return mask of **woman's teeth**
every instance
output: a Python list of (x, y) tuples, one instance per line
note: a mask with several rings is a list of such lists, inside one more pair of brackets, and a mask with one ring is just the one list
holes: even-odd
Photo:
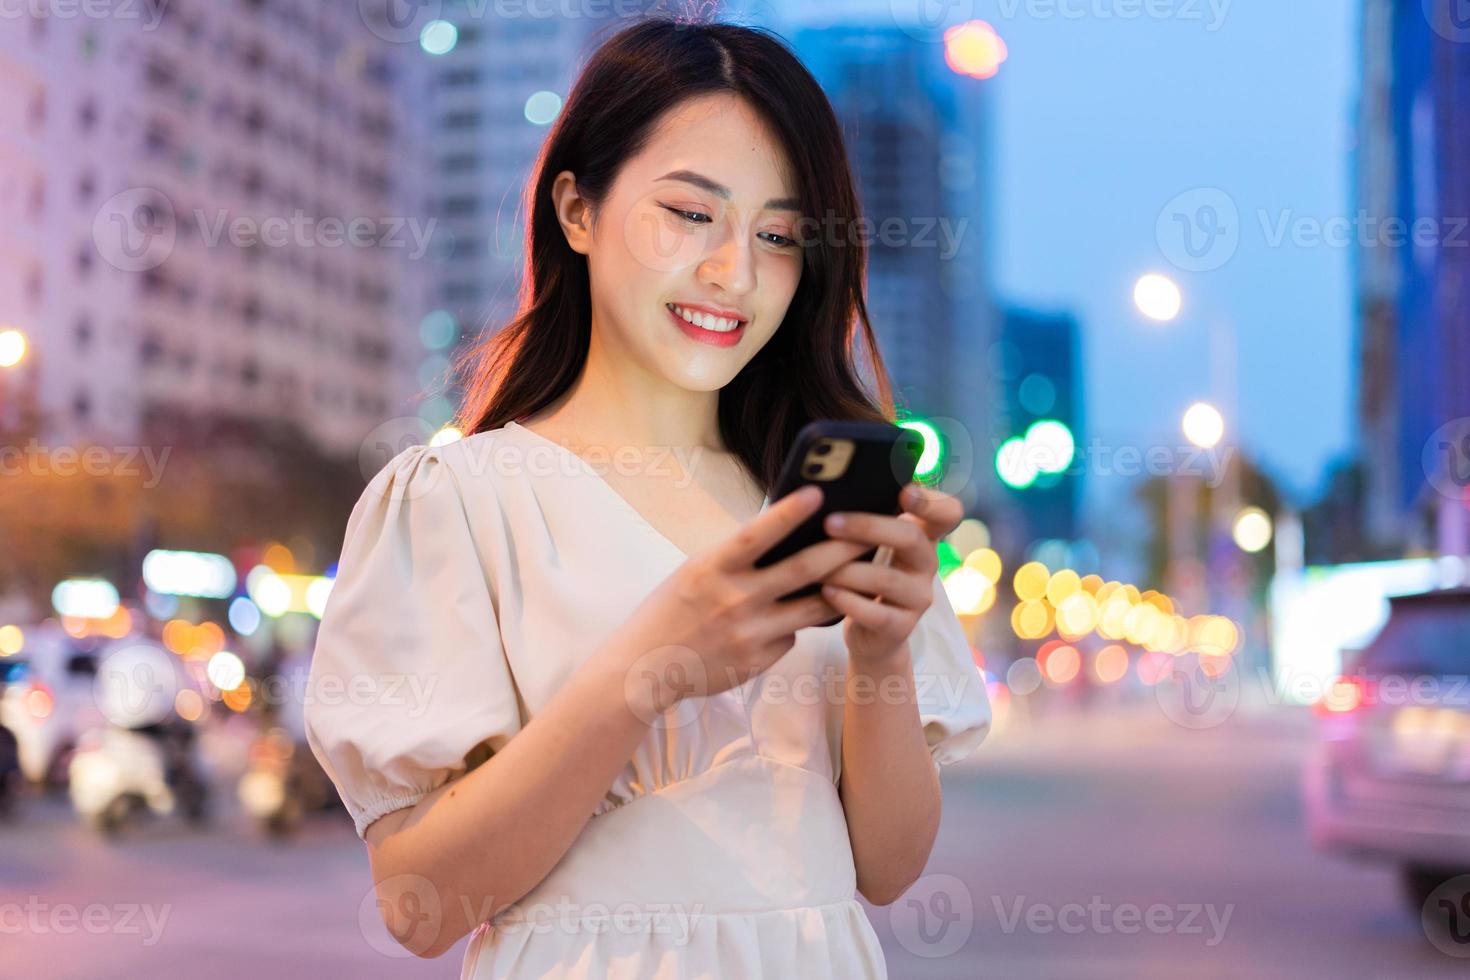
[(696, 311), (691, 311), (673, 304), (666, 304), (667, 308), (689, 322), (704, 329), (716, 332), (732, 332), (741, 325), (742, 321), (719, 317)]

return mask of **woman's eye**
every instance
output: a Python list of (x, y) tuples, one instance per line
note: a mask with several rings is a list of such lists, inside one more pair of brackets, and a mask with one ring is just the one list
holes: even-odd
[(699, 212), (695, 212), (667, 206), (664, 205), (665, 209), (691, 223), (700, 224), (705, 223), (710, 220), (709, 216)]
[(798, 244), (795, 240), (789, 238), (775, 233), (764, 232), (760, 234), (771, 236), (767, 239), (779, 247), (788, 248), (793, 247)]

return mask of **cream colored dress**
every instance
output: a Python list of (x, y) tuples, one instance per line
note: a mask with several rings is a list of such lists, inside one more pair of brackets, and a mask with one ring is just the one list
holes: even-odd
[[(350, 515), (336, 579), (317, 635), (305, 721), (310, 747), (333, 780), (361, 835), (371, 822), (472, 769), (519, 732), (617, 625), (687, 557), (605, 481), (598, 465), (514, 422), (442, 447), (415, 446), (398, 454), (373, 478)], [(533, 891), (471, 934), (461, 978), (849, 979), (887, 977), (881, 946), (856, 896), (854, 863), (838, 787), (846, 651), (840, 624), (799, 630), (795, 646), (768, 670), (724, 694), (687, 698), (653, 726), (569, 850)], [(968, 644), (937, 575), (933, 602), (910, 639), (921, 717), (935, 767), (967, 757), (988, 732), (991, 710)]]

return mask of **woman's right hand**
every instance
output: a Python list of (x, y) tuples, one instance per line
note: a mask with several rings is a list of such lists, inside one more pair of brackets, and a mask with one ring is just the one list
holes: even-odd
[(620, 629), (620, 649), (629, 653), (626, 693), (642, 718), (650, 719), (686, 697), (713, 695), (734, 687), (769, 668), (794, 645), (796, 630), (840, 618), (841, 614), (819, 594), (778, 602), (779, 597), (822, 578), (868, 550), (868, 544), (827, 538), (764, 568), (755, 568), (754, 562), (821, 507), (821, 489), (811, 485), (779, 499), (719, 544), (686, 560), (636, 608)]

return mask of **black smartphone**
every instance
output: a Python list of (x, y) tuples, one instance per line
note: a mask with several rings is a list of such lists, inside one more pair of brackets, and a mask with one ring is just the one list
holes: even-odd
[[(754, 562), (755, 567), (766, 567), (828, 537), (824, 524), (828, 513), (860, 511), (894, 516), (902, 512), (899, 493), (913, 478), (923, 447), (922, 436), (911, 430), (884, 422), (817, 420), (803, 426), (785, 461), (771, 497), (773, 502), (811, 483), (821, 487), (824, 499), (820, 509)], [(779, 598), (783, 601), (819, 593), (820, 582), (813, 582)], [(875, 546), (856, 560), (871, 561), (879, 550)], [(831, 626), (845, 618), (841, 616), (820, 625)]]

